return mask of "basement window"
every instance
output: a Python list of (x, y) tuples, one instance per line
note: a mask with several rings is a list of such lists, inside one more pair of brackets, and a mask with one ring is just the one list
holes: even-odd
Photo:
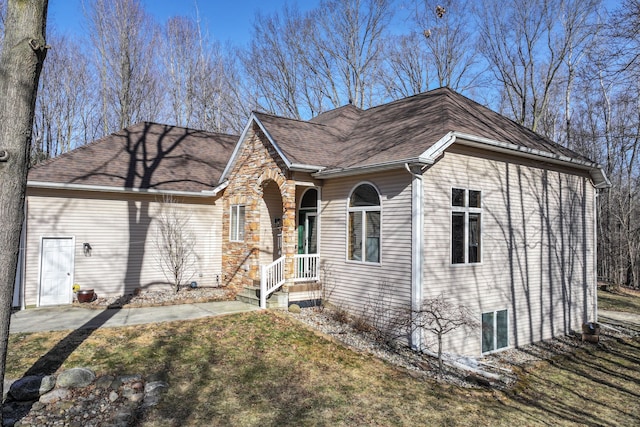
[(508, 310), (503, 310), (482, 313), (482, 353), (489, 353), (504, 348), (508, 346)]

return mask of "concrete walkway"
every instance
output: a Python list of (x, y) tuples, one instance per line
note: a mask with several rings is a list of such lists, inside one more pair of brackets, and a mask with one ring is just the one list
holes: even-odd
[(63, 306), (47, 308), (38, 308), (19, 311), (11, 315), (10, 333), (89, 329), (104, 327), (115, 327), (151, 323), (201, 318), (233, 313), (253, 311), (260, 308), (237, 301), (226, 301), (222, 302), (215, 302), (184, 304), (155, 307), (108, 309), (99, 310), (70, 306)]
[(635, 331), (640, 331), (640, 314), (636, 313), (625, 312), (605, 310), (598, 310), (598, 320), (601, 322), (609, 323), (613, 325), (618, 325), (626, 327)]

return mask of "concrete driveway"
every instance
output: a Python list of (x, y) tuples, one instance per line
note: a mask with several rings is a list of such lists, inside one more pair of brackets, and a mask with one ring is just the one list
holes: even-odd
[(155, 307), (108, 309), (99, 310), (70, 306), (65, 306), (29, 309), (18, 311), (11, 315), (10, 333), (68, 330), (87, 329), (93, 329), (103, 327), (115, 327), (151, 323), (193, 319), (257, 310), (260, 308), (237, 301), (226, 301), (222, 302), (215, 302), (184, 304)]

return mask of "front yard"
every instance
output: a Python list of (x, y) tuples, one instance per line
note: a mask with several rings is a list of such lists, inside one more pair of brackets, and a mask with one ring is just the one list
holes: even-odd
[[(146, 375), (161, 372), (167, 375), (170, 389), (160, 405), (152, 409), (139, 424), (146, 426), (172, 426), (237, 425), (241, 426), (428, 425), (470, 426), (487, 425), (638, 425), (640, 421), (640, 342), (638, 338), (608, 337), (601, 346), (595, 346), (528, 367), (522, 371), (519, 382), (507, 391), (464, 388), (422, 378), (363, 353), (358, 353), (313, 331), (285, 313), (271, 312), (254, 312), (200, 320), (100, 330), (74, 341), (61, 332), (11, 335), (7, 365), (7, 377), (18, 378), (37, 362), (42, 367), (48, 363), (40, 357), (62, 341), (71, 348), (59, 351), (69, 354), (61, 367), (86, 366), (100, 373), (122, 374), (139, 373)], [(52, 363), (58, 365), (53, 354)]]

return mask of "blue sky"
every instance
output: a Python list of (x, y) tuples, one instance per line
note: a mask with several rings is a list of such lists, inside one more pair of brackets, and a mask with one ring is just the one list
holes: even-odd
[[(281, 10), (286, 1), (282, 0), (198, 0), (198, 8), (202, 23), (209, 31), (210, 36), (222, 42), (231, 41), (237, 44), (246, 44), (250, 38), (252, 26), (256, 12), (269, 13)], [(83, 34), (83, 23), (82, 0), (49, 0), (48, 25), (65, 34)], [(195, 0), (142, 0), (147, 12), (153, 15), (159, 23), (164, 23), (168, 17), (179, 15), (186, 16), (195, 16)], [(296, 4), (301, 11), (311, 9), (320, 2), (316, 0), (307, 0), (301, 1), (289, 0), (288, 5)]]

